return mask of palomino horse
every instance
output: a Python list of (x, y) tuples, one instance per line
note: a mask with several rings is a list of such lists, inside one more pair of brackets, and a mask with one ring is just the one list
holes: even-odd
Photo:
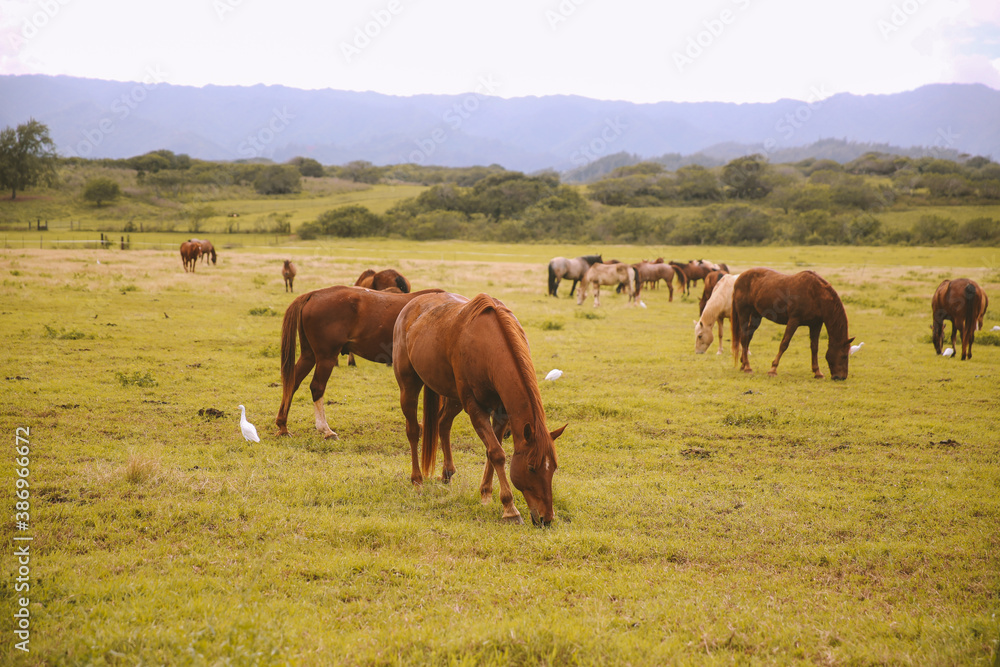
[(211, 262), (214, 266), (217, 262), (217, 254), (211, 241), (193, 238), (188, 241), (201, 245), (201, 256), (206, 263), (210, 256)]
[(601, 255), (587, 255), (571, 259), (560, 257), (553, 258), (548, 264), (548, 293), (556, 298), (559, 283), (563, 279), (569, 279), (573, 281), (570, 292), (572, 297), (577, 284), (593, 264), (603, 262)]
[[(282, 399), (276, 420), (280, 435), (288, 435), (287, 418), (293, 394), (315, 365), (316, 370), (310, 385), (314, 407), (316, 428), (327, 438), (338, 438), (328, 425), (322, 400), (328, 380), (333, 368), (338, 365), (338, 355), (344, 352), (355, 352), (361, 357), (378, 363), (391, 364), (393, 326), (400, 311), (407, 303), (418, 295), (442, 291), (434, 289), (410, 294), (376, 291), (357, 287), (335, 286), (306, 293), (294, 299), (287, 309), (283, 320), (281, 338), (281, 353)], [(301, 354), (296, 362), (296, 337), (301, 341)]]
[[(445, 293), (418, 297), (404, 307), (396, 321), (393, 338), (393, 366), (400, 391), (400, 403), (406, 423), (406, 432), (411, 448), (411, 482), (418, 487), (433, 471), (439, 438), (444, 457), (442, 479), (447, 482), (455, 472), (449, 439), (453, 420), (464, 408), (487, 451), (487, 461), (480, 490), (484, 505), (492, 500), (492, 479), (495, 472), (499, 480), (504, 521), (523, 523), (505, 473), (506, 455), (498, 437), (509, 425), (515, 449), (510, 459), (510, 481), (523, 494), (535, 525), (549, 525), (553, 519), (552, 478), (557, 466), (554, 442), (566, 426), (549, 433), (525, 333), (513, 314), (502, 303), (483, 293), (470, 300), (458, 295)], [(417, 418), (417, 402), (421, 387), (424, 391), (423, 428)], [(418, 440), (423, 430), (423, 452), (418, 462)]]
[(705, 353), (713, 341), (713, 325), (717, 323), (718, 331), (718, 349), (717, 354), (723, 354), (723, 323), (726, 318), (731, 318), (733, 286), (739, 274), (733, 275), (720, 273), (721, 277), (716, 284), (699, 320), (695, 320), (695, 353), (700, 354)]
[(297, 273), (296, 265), (289, 260), (284, 260), (282, 274), (284, 281), (286, 292), (294, 292), (293, 285), (294, 279)]
[(699, 314), (703, 313), (707, 303), (711, 296), (714, 288), (720, 277), (728, 274), (724, 271), (719, 270), (717, 271), (713, 271), (707, 274), (704, 279), (704, 288), (703, 293), (699, 302)]
[(355, 286), (365, 287), (380, 291), (396, 289), (401, 293), (408, 293), (412, 290), (409, 281), (397, 271), (393, 269), (387, 269), (377, 272), (372, 269), (366, 269), (359, 277), (355, 283)]
[(674, 292), (673, 283), (674, 276), (678, 276), (678, 280), (683, 288), (683, 274), (675, 270), (674, 267), (664, 263), (652, 263), (644, 261), (632, 266), (636, 271), (636, 285), (648, 285), (650, 288), (654, 288), (660, 279), (664, 279), (669, 292), (669, 301), (672, 301)]
[(789, 276), (764, 268), (753, 268), (740, 274), (734, 284), (731, 324), (733, 357), (735, 361), (739, 352), (741, 367), (744, 372), (752, 372), (748, 359), (748, 346), (763, 317), (787, 327), (768, 375), (776, 375), (778, 364), (796, 329), (803, 325), (809, 327), (814, 377), (822, 378), (818, 363), (818, 349), (821, 330), (825, 324), (829, 340), (826, 358), (833, 380), (845, 380), (848, 375), (849, 348), (855, 338), (848, 338), (848, 320), (842, 302), (833, 287), (824, 279), (810, 270)]
[(686, 278), (685, 285), (685, 294), (689, 294), (689, 288), (699, 280), (704, 279), (706, 275), (712, 271), (722, 270), (728, 273), (728, 267), (723, 264), (717, 264), (703, 260), (692, 261), (685, 264), (673, 261), (669, 262), (670, 265), (681, 270)]
[(198, 259), (202, 253), (201, 245), (197, 242), (186, 241), (181, 244), (180, 251), (185, 272), (195, 272), (196, 264)]
[(587, 270), (581, 281), (581, 288), (577, 295), (577, 305), (581, 305), (585, 299), (589, 287), (593, 284), (594, 292), (594, 306), (599, 307), (600, 285), (615, 285), (624, 284), (629, 298), (629, 303), (636, 299), (635, 282), (635, 271), (632, 267), (622, 263), (608, 264), (596, 263)]
[(952, 323), (951, 348), (955, 349), (956, 331), (961, 335), (962, 349), (962, 360), (971, 359), (972, 354), (971, 350), (976, 331), (982, 328), (983, 320), (988, 304), (988, 297), (978, 284), (971, 280), (962, 278), (954, 280), (944, 280), (937, 288), (932, 298), (932, 308), (933, 322), (932, 326), (933, 342), (937, 354), (941, 354), (944, 334), (944, 322), (949, 319)]

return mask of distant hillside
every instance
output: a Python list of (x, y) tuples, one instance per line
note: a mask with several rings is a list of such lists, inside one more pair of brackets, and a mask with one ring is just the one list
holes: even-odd
[(637, 104), (561, 95), (505, 99), (474, 94), (397, 97), (368, 92), (293, 89), (279, 86), (232, 87), (129, 83), (36, 75), (0, 76), (0, 126), (15, 125), (33, 117), (48, 125), (61, 154), (89, 157), (127, 157), (162, 148), (204, 159), (270, 158), (280, 162), (301, 154), (331, 165), (361, 159), (378, 164), (418, 163), (460, 166), (497, 164), (528, 172), (549, 168), (564, 171), (587, 166), (620, 152), (647, 160), (659, 156), (700, 154), (720, 161), (745, 152), (766, 152), (773, 161), (785, 161), (789, 151), (834, 137), (844, 142), (954, 151), (1000, 157), (1000, 92), (981, 85), (933, 85), (900, 94), (859, 96), (842, 93), (814, 103), (784, 99), (770, 104), (676, 103)]
[(964, 153), (955, 149), (935, 147), (917, 147), (903, 148), (883, 143), (865, 143), (834, 139), (825, 139), (803, 146), (776, 149), (766, 152), (764, 144), (745, 144), (730, 142), (709, 147), (696, 153), (685, 155), (675, 153), (654, 157), (646, 157), (622, 152), (601, 158), (584, 166), (569, 170), (562, 174), (562, 181), (569, 183), (586, 183), (598, 180), (619, 167), (632, 165), (645, 161), (657, 162), (664, 165), (670, 172), (692, 163), (707, 167), (720, 166), (738, 157), (756, 153), (765, 155), (771, 163), (795, 163), (809, 158), (833, 160), (840, 163), (848, 163), (869, 152), (914, 157), (932, 156), (961, 162)]

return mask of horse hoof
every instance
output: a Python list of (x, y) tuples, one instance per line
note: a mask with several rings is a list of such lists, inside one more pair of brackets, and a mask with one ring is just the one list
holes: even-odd
[(818, 372), (814, 374), (815, 379), (823, 379), (824, 377), (824, 375), (822, 373)]
[(442, 471), (441, 481), (446, 484), (450, 483), (450, 481), (455, 472), (456, 471)]
[(290, 432), (286, 429), (281, 429), (276, 435), (276, 436), (281, 437), (287, 437), (291, 436)]
[(502, 519), (505, 522), (517, 525), (523, 525), (524, 523), (523, 518), (519, 514), (512, 516), (503, 516)]
[(773, 370), (768, 371), (768, 376), (773, 377), (777, 375), (777, 371), (772, 369)]
[(336, 432), (331, 432), (328, 434), (324, 435), (324, 439), (331, 440), (339, 440), (339, 437)]

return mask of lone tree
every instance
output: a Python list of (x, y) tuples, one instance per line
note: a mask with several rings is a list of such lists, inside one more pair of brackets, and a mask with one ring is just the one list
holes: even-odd
[(86, 184), (83, 193), (83, 198), (87, 201), (94, 202), (99, 208), (103, 203), (112, 201), (122, 194), (118, 183), (106, 177), (100, 177), (89, 180)]
[(0, 190), (11, 190), (11, 199), (16, 198), (16, 192), (42, 182), (49, 182), (55, 177), (55, 161), (56, 155), (54, 143), (50, 138), (47, 126), (33, 119), (14, 128), (8, 126), (0, 131)]

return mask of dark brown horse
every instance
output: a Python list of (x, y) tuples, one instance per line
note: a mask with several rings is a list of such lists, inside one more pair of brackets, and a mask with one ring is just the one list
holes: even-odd
[(705, 307), (713, 292), (715, 286), (722, 275), (727, 275), (726, 271), (717, 270), (709, 273), (704, 277), (704, 288), (703, 293), (699, 302), (699, 314), (703, 314)]
[(412, 290), (409, 281), (397, 271), (393, 269), (387, 269), (377, 272), (372, 269), (366, 269), (359, 277), (355, 283), (355, 286), (365, 287), (376, 290), (388, 290), (394, 288), (398, 289), (402, 293), (408, 293)]
[(296, 266), (289, 260), (284, 260), (282, 274), (284, 281), (286, 292), (293, 292), (293, 284), (297, 271)]
[(961, 335), (962, 349), (962, 360), (971, 359), (971, 351), (976, 331), (982, 328), (983, 320), (988, 304), (988, 298), (980, 286), (972, 280), (962, 278), (954, 280), (945, 280), (939, 285), (932, 298), (932, 310), (933, 322), (932, 326), (933, 342), (937, 354), (941, 354), (944, 334), (944, 322), (949, 319), (952, 323), (951, 348), (955, 349), (956, 332)]
[(733, 357), (739, 359), (743, 372), (751, 372), (748, 356), (748, 346), (756, 330), (764, 318), (787, 327), (768, 375), (776, 375), (779, 362), (798, 326), (809, 326), (814, 377), (822, 378), (818, 363), (818, 347), (822, 326), (826, 326), (829, 342), (826, 357), (833, 380), (845, 380), (848, 375), (849, 348), (855, 338), (848, 338), (848, 321), (842, 302), (833, 287), (824, 279), (810, 270), (789, 276), (764, 268), (755, 268), (742, 272), (734, 283), (731, 324)]
[[(282, 325), (281, 350), (282, 401), (275, 421), (279, 429), (278, 435), (288, 435), (287, 418), (293, 394), (315, 365), (316, 370), (310, 385), (314, 407), (316, 428), (327, 438), (338, 438), (337, 434), (328, 425), (322, 400), (329, 377), (341, 353), (355, 352), (361, 357), (378, 363), (391, 364), (393, 327), (400, 310), (416, 296), (441, 291), (430, 290), (409, 294), (375, 291), (357, 287), (335, 286), (299, 295), (287, 308)], [(301, 354), (296, 362), (296, 337), (301, 341)]]
[(198, 242), (186, 241), (181, 244), (180, 251), (185, 272), (195, 272), (196, 263), (202, 252), (201, 246)]
[[(557, 465), (554, 442), (566, 426), (549, 433), (525, 333), (513, 314), (500, 302), (482, 293), (470, 301), (459, 295), (443, 293), (418, 297), (403, 308), (396, 322), (393, 343), (393, 366), (400, 389), (400, 402), (406, 422), (406, 432), (411, 448), (411, 481), (418, 486), (433, 472), (439, 438), (444, 457), (442, 478), (447, 481), (454, 473), (450, 444), (451, 422), (464, 408), (487, 451), (487, 461), (480, 490), (483, 504), (491, 502), (494, 471), (500, 483), (504, 520), (522, 523), (505, 472), (506, 456), (498, 436), (510, 427), (514, 450), (510, 460), (510, 481), (523, 494), (535, 524), (548, 525), (554, 516), (551, 483)], [(417, 402), (421, 388), (424, 392), (423, 428), (417, 420)], [(423, 453), (418, 462), (418, 440), (423, 430)]]
[(698, 280), (704, 279), (707, 274), (713, 271), (722, 270), (728, 272), (728, 267), (723, 264), (717, 264), (703, 260), (692, 261), (685, 264), (673, 261), (669, 262), (670, 265), (682, 271), (686, 279), (684, 293), (689, 295), (690, 289)]
[(217, 254), (211, 241), (193, 238), (188, 240), (194, 243), (198, 243), (201, 247), (201, 256), (206, 263), (210, 257), (212, 265), (217, 264)]

